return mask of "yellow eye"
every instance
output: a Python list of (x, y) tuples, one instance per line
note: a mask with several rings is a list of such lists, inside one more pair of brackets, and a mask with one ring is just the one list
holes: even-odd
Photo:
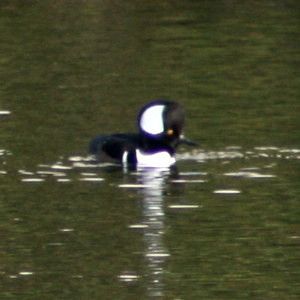
[(167, 134), (168, 135), (170, 136), (174, 134), (174, 130), (172, 129), (168, 129)]

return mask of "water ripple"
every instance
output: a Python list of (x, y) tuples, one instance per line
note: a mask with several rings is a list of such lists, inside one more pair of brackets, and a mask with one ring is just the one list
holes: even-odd
[(244, 150), (240, 147), (234, 147), (226, 147), (225, 150), (215, 151), (207, 151), (199, 149), (196, 149), (190, 152), (187, 152), (177, 155), (177, 160), (190, 160), (202, 162), (208, 160), (215, 160), (234, 159), (243, 158), (247, 159), (260, 158), (283, 159), (300, 159), (300, 149), (294, 148), (284, 148), (269, 146), (271, 147), (254, 147), (252, 150), (248, 149)]
[[(211, 160), (223, 161), (223, 164), (239, 159), (263, 161), (265, 166), (258, 167), (254, 165), (248, 167), (246, 166), (237, 170), (223, 172), (223, 176), (252, 179), (274, 178), (276, 175), (269, 172), (264, 172), (265, 168), (269, 170), (276, 166), (278, 160), (300, 160), (300, 149), (283, 147), (267, 146), (254, 147), (251, 149), (244, 149), (238, 146), (228, 146), (224, 150), (214, 151), (208, 151), (201, 149), (196, 149), (190, 152), (180, 153), (176, 156), (179, 163), (186, 161), (193, 161), (201, 164)], [(97, 163), (92, 156), (73, 156), (65, 158), (61, 158), (57, 161), (49, 164), (40, 162), (34, 170), (20, 169), (16, 171), (20, 181), (26, 183), (34, 183), (43, 182), (50, 178), (54, 178), (57, 183), (67, 183), (76, 181), (85, 182), (102, 182), (106, 179), (100, 175), (101, 171), (107, 168), (115, 168), (116, 164), (106, 163)], [(194, 170), (194, 164), (193, 169), (185, 171), (180, 171), (177, 178), (170, 179), (170, 182), (178, 184), (203, 183), (207, 182), (208, 172)], [(7, 157), (13, 155), (11, 152), (5, 149), (0, 149), (0, 176), (15, 176), (15, 172), (7, 167), (8, 162)], [(120, 188), (129, 188), (136, 189), (150, 187), (148, 183), (147, 187), (138, 182), (130, 182), (117, 185)], [(131, 172), (132, 175), (139, 175), (139, 171)], [(198, 168), (202, 168), (202, 165)]]
[(225, 176), (239, 177), (248, 178), (269, 178), (276, 177), (276, 175), (270, 174), (264, 174), (253, 172), (244, 172), (240, 171), (238, 172), (234, 172), (224, 173)]

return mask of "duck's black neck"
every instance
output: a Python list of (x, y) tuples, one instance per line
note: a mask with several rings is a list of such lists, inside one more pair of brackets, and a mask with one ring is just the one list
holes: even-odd
[(166, 151), (170, 153), (172, 156), (175, 152), (175, 149), (164, 140), (163, 139), (159, 139), (151, 138), (143, 136), (140, 136), (140, 140), (141, 148), (148, 152), (153, 153), (161, 151)]

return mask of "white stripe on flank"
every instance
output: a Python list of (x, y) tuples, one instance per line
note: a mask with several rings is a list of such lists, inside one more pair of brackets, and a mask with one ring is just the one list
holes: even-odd
[(128, 151), (124, 151), (123, 155), (122, 156), (122, 163), (123, 165), (127, 165), (128, 161), (127, 162), (128, 155)]

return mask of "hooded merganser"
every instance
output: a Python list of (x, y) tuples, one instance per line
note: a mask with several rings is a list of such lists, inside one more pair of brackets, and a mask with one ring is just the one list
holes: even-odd
[(91, 154), (96, 156), (97, 160), (104, 162), (112, 162), (130, 166), (153, 167), (169, 167), (175, 163), (175, 150), (179, 144), (196, 145), (195, 143), (184, 138), (182, 133), (184, 122), (184, 112), (182, 106), (174, 101), (164, 100), (154, 100), (142, 107), (138, 115), (138, 125), (139, 133), (123, 133), (108, 135), (104, 135), (98, 136), (91, 141), (89, 150)]

